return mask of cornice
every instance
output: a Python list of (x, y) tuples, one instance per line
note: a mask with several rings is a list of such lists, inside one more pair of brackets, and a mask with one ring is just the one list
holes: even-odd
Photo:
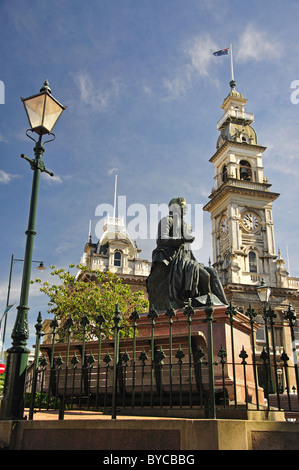
[[(221, 187), (212, 193), (209, 197), (212, 200), (206, 204), (202, 210), (209, 211), (222, 199), (229, 193), (234, 194), (238, 193), (246, 196), (250, 196), (267, 199), (271, 202), (278, 198), (280, 195), (279, 193), (275, 193), (267, 190), (261, 188), (265, 187), (267, 188), (272, 185), (260, 183), (261, 189), (255, 189), (247, 187), (242, 186), (238, 186), (238, 180), (233, 180), (236, 181), (236, 185), (232, 186), (229, 182), (230, 178), (228, 181), (224, 183)], [(257, 186), (259, 183), (255, 183)]]
[(213, 155), (213, 156), (208, 160), (213, 163), (220, 153), (224, 151), (230, 146), (235, 146), (241, 148), (254, 149), (263, 152), (267, 149), (267, 147), (254, 144), (250, 144), (243, 142), (236, 142), (232, 140), (227, 140)]
[[(234, 293), (232, 292), (239, 293), (256, 293), (257, 295), (257, 286), (255, 285), (241, 284), (236, 284), (231, 283), (223, 285), (224, 288), (226, 293)], [(274, 287), (270, 286), (271, 290), (271, 294), (278, 297), (299, 297), (299, 293), (298, 292), (286, 287), (287, 288), (279, 287)]]

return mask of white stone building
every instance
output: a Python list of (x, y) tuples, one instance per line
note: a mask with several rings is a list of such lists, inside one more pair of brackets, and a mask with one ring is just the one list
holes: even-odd
[(108, 215), (104, 223), (102, 236), (97, 243), (93, 243), (89, 234), (89, 241), (85, 246), (83, 254), (81, 258), (81, 264), (93, 270), (98, 270), (102, 272), (109, 271), (116, 274), (123, 279), (125, 283), (130, 285), (132, 290), (145, 290), (145, 281), (150, 272), (151, 263), (144, 259), (140, 258), (140, 250), (137, 246), (136, 242), (132, 240), (126, 229), (123, 217), (112, 217)]

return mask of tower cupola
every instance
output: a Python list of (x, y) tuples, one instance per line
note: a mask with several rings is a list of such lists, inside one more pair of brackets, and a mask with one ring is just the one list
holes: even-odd
[(236, 84), (234, 80), (230, 81), (231, 91), (225, 99), (221, 107), (224, 111), (224, 113), (217, 124), (217, 128), (221, 133), (217, 142), (217, 149), (220, 148), (223, 143), (228, 140), (250, 144), (257, 144), (257, 139), (255, 131), (251, 126), (254, 120), (254, 114), (245, 111), (245, 105), (247, 101), (241, 93), (237, 92), (236, 88)]

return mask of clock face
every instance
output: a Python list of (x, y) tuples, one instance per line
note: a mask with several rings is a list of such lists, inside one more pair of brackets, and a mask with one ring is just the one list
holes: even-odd
[(227, 235), (228, 231), (228, 220), (225, 216), (221, 221), (220, 226), (220, 232), (222, 236), (223, 236)]
[(257, 217), (252, 213), (246, 213), (242, 221), (245, 228), (250, 231), (256, 231), (259, 226), (259, 222)]

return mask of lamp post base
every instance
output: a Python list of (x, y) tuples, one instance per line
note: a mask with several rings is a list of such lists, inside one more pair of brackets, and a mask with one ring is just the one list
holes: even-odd
[(1, 402), (1, 420), (20, 420), (24, 419), (24, 389), (26, 370), (29, 350), (26, 348), (20, 348), (17, 350), (12, 347), (9, 351), (7, 363), (6, 376), (3, 398)]

